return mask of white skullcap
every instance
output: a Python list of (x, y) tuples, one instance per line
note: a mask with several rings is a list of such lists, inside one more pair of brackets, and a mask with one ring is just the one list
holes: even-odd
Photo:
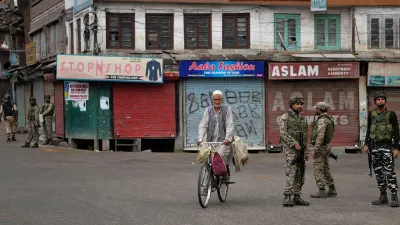
[(218, 90), (216, 90), (213, 92), (213, 96), (216, 95), (221, 95), (222, 97), (222, 92)]

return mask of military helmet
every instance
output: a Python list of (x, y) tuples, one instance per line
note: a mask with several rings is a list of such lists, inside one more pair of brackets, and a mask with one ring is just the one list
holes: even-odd
[(6, 102), (11, 101), (11, 95), (9, 94), (5, 94), (3, 98), (3, 101)]
[(295, 97), (291, 99), (290, 98), (289, 105), (290, 106), (291, 106), (296, 103), (299, 103), (304, 104), (304, 102), (302, 98), (300, 97)]
[(374, 100), (375, 102), (377, 98), (384, 98), (386, 101), (386, 93), (382, 92), (376, 92), (374, 95)]
[(323, 102), (318, 102), (315, 107), (316, 109), (327, 110), (328, 110), (329, 106), (327, 103)]

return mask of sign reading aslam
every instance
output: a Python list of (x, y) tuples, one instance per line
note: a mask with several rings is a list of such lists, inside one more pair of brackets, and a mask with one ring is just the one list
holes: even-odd
[(57, 80), (82, 80), (122, 82), (132, 82), (155, 83), (163, 83), (163, 60), (161, 59), (150, 58), (128, 57), (98, 56), (66, 55), (57, 55)]
[(289, 63), (269, 63), (269, 79), (274, 80), (301, 79), (326, 79), (359, 78), (359, 64), (355, 62), (291, 62)]

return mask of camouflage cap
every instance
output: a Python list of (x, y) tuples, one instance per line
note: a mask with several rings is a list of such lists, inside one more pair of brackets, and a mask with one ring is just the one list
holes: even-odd
[(386, 93), (382, 92), (376, 92), (374, 95), (374, 102), (377, 98), (381, 98), (380, 97), (385, 99), (386, 101)]
[(296, 103), (299, 103), (304, 104), (304, 102), (302, 98), (300, 97), (295, 97), (291, 99), (290, 98), (289, 105), (291, 106)]
[(317, 109), (328, 110), (329, 106), (327, 103), (323, 102), (319, 102), (313, 107)]

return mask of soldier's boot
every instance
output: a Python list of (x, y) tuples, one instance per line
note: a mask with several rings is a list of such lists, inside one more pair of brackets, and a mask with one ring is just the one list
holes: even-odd
[(285, 194), (284, 201), (283, 200), (283, 205), (287, 207), (291, 207), (294, 206), (294, 202), (292, 198), (291, 200), (291, 195), (289, 195)]
[(328, 190), (326, 194), (327, 197), (336, 197), (337, 195), (336, 189), (334, 185), (331, 185)]
[(392, 196), (392, 200), (391, 207), (399, 207), (400, 205), (399, 206), (399, 201), (397, 195), (397, 193), (393, 193)]
[(24, 148), (29, 148), (30, 147), (30, 143), (26, 142), (25, 143), (23, 146), (20, 146)]
[(49, 139), (45, 139), (47, 140), (42, 144), (44, 145), (48, 145), (50, 141)]
[(12, 141), (15, 142), (16, 141), (15, 134), (14, 132), (12, 135)]
[(31, 148), (38, 148), (38, 146), (39, 148), (38, 143), (35, 143)]
[(319, 189), (319, 190), (316, 194), (312, 194), (310, 195), (312, 199), (313, 198), (326, 198), (326, 194), (325, 189)]
[(372, 205), (379, 205), (388, 204), (388, 200), (387, 193), (385, 192), (381, 192), (379, 199), (372, 202)]
[(300, 195), (294, 195), (294, 196), (293, 200), (295, 205), (305, 206), (309, 206), (310, 204), (310, 203), (302, 199), (301, 199)]
[(53, 140), (51, 139), (49, 139), (49, 145), (54, 145)]
[(11, 142), (11, 138), (8, 137), (7, 140), (7, 142)]

